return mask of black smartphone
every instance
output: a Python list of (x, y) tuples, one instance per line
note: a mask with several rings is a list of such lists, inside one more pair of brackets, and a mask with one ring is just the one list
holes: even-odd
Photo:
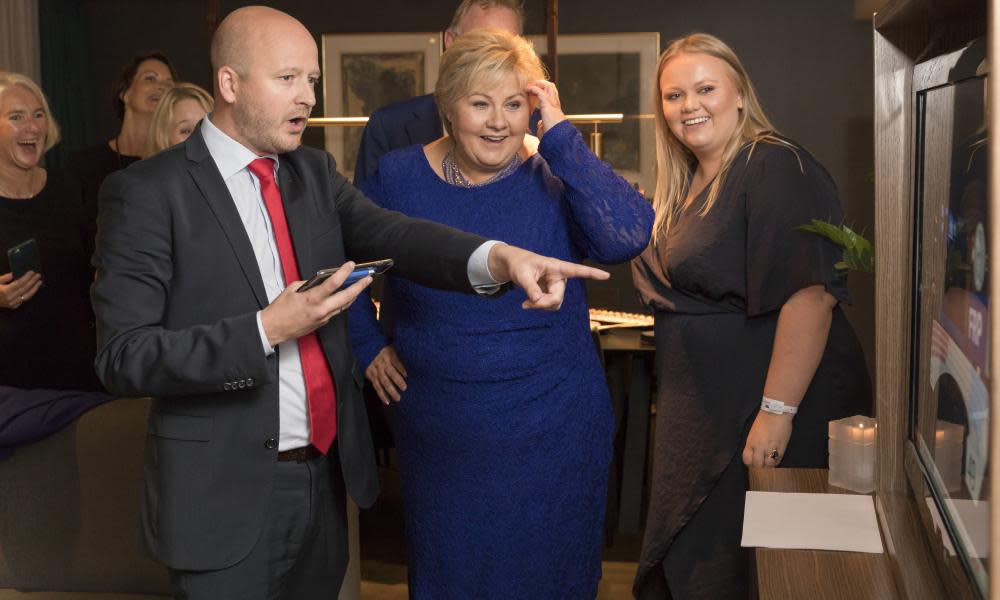
[[(391, 258), (381, 260), (357, 264), (352, 272), (342, 284), (341, 289), (349, 286), (362, 278), (383, 273), (395, 264)], [(310, 289), (320, 284), (339, 270), (340, 267), (318, 270), (315, 275), (303, 284), (297, 291), (301, 293)]]
[(40, 255), (37, 242), (33, 237), (7, 250), (7, 254), (11, 272), (15, 280), (21, 277), (29, 271), (41, 274), (41, 266)]

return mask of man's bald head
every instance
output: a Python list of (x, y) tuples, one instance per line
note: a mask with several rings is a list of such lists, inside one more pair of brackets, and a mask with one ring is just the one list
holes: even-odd
[(282, 35), (292, 30), (297, 30), (311, 37), (307, 29), (296, 19), (281, 11), (266, 6), (248, 6), (236, 10), (225, 17), (217, 29), (213, 37), (210, 52), (210, 56), (213, 72), (217, 72), (224, 66), (229, 66), (242, 75), (249, 70), (250, 62), (259, 51), (267, 51), (269, 38), (275, 35)]
[(221, 23), (213, 39), (211, 53), (214, 75), (215, 106), (210, 121), (228, 135), (259, 155), (287, 153), (300, 145), (302, 133), (315, 102), (315, 85), (321, 75), (317, 45), (312, 35), (299, 21), (287, 14), (269, 7), (251, 6), (232, 11)]

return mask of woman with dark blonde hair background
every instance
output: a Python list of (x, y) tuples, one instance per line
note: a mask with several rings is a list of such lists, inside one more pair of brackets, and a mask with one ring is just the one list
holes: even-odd
[(839, 224), (843, 218), (834, 182), (822, 165), (797, 143), (777, 133), (765, 114), (745, 69), (726, 43), (707, 34), (695, 34), (672, 41), (660, 58), (656, 74), (657, 185), (654, 198), (656, 217), (652, 244), (633, 263), (633, 277), (644, 302), (654, 310), (659, 385), (652, 488), (643, 548), (634, 588), (638, 598), (747, 598), (749, 562), (740, 542), (748, 466), (826, 467), (827, 459), (827, 421), (871, 410), (871, 390), (862, 350), (839, 305), (848, 301), (845, 273), (835, 267), (842, 253), (831, 241), (795, 228), (817, 218)]
[(178, 82), (163, 94), (152, 116), (143, 158), (147, 158), (186, 140), (203, 117), (213, 109), (214, 101), (210, 94), (202, 88), (192, 83)]

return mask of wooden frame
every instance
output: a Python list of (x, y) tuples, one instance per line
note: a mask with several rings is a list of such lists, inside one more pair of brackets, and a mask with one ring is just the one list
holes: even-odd
[[(432, 92), (435, 86), (438, 73), (442, 44), (442, 34), (438, 32), (412, 33), (326, 34), (322, 35), (322, 50), (325, 117), (367, 117), (376, 109), (387, 104)], [(326, 127), (325, 132), (326, 148), (337, 160), (339, 171), (349, 178), (353, 176), (355, 159), (362, 132), (361, 127)]]
[[(875, 236), (876, 240), (876, 408), (879, 421), (876, 506), (887, 547), (893, 560), (900, 596), (907, 598), (973, 598), (979, 596), (956, 561), (936, 560), (942, 554), (940, 542), (932, 538), (934, 520), (924, 499), (929, 495), (914, 446), (910, 441), (910, 370), (913, 278), (914, 90), (925, 88), (935, 74), (913, 69), (917, 64), (959, 48), (982, 33), (986, 0), (895, 0), (878, 13), (873, 21), (876, 176)], [(996, 589), (996, 561), (991, 561), (991, 598), (1000, 598)], [(995, 419), (990, 436), (990, 451), (995, 457), (998, 445)], [(1000, 270), (994, 268), (990, 275), (991, 294), (999, 284)], [(999, 397), (994, 379), (990, 388), (994, 415)], [(990, 99), (992, 120), (998, 118), (997, 94)], [(991, 228), (998, 217), (991, 200)], [(997, 174), (995, 153), (991, 157), (993, 178)], [(997, 518), (992, 518), (991, 529), (997, 531)], [(990, 251), (997, 245), (995, 228)], [(998, 357), (990, 356), (995, 373)], [(995, 31), (990, 29), (991, 46)]]

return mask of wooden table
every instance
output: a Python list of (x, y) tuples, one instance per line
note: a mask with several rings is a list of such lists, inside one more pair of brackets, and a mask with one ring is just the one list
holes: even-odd
[[(755, 548), (755, 577), (760, 599), (857, 600), (891, 600), (899, 597), (893, 577), (889, 555), (849, 552)], [(750, 468), (750, 490), (757, 491), (814, 493), (855, 493), (827, 484), (827, 469), (778, 469)]]

